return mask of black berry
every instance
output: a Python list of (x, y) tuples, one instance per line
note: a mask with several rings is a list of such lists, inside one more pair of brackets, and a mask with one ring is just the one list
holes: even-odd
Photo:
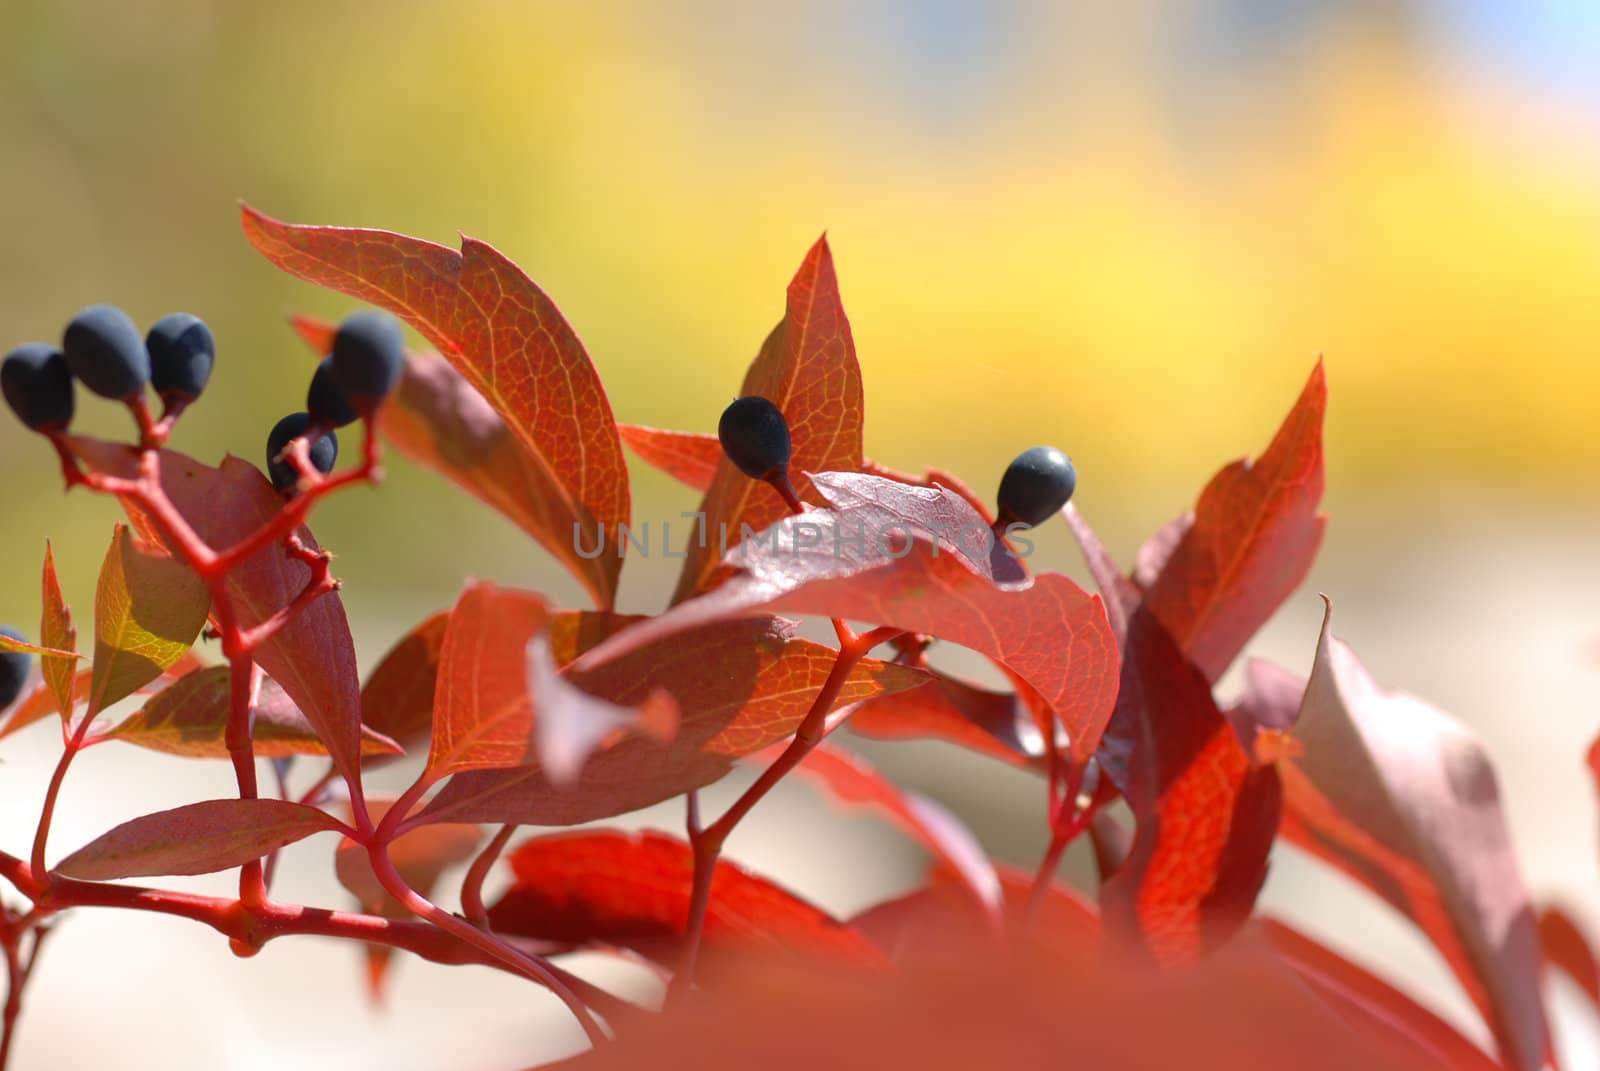
[(195, 316), (185, 313), (174, 313), (160, 319), (148, 332), (145, 343), (150, 363), (150, 380), (158, 395), (169, 404), (176, 400), (191, 402), (202, 393), (212, 372), (215, 355), (215, 341), (207, 325)]
[[(28, 678), (32, 663), (32, 657), (30, 653), (23, 651), (2, 650), (0, 654), (0, 708), (8, 707), (18, 698)], [(19, 631), (9, 626), (0, 626), (0, 633), (14, 640), (28, 642), (26, 637)]]
[[(299, 481), (298, 471), (291, 461), (279, 456), (292, 440), (306, 433), (311, 424), (309, 413), (297, 412), (284, 417), (271, 430), (267, 443), (267, 455), (268, 473), (275, 488), (282, 492), (290, 492), (296, 489)], [(316, 439), (309, 447), (309, 457), (313, 466), (324, 475), (334, 468), (338, 448), (336, 436), (330, 431)]]
[(719, 439), (726, 455), (745, 474), (755, 479), (765, 478), (773, 472), (787, 467), (791, 454), (791, 441), (788, 425), (781, 411), (767, 398), (752, 395), (737, 399), (724, 410), (719, 422)]
[(329, 428), (343, 427), (357, 420), (360, 416), (334, 378), (333, 359), (331, 355), (320, 362), (311, 380), (307, 396), (307, 410), (312, 421), (321, 427)]
[(46, 343), (27, 343), (11, 351), (0, 365), (0, 384), (7, 402), (25, 426), (40, 432), (63, 431), (70, 423), (74, 413), (74, 392), (72, 375), (61, 352)]
[(1012, 461), (1001, 479), (997, 499), (1000, 522), (1017, 523), (1030, 527), (1040, 524), (1062, 509), (1070, 499), (1076, 487), (1076, 473), (1071, 461), (1055, 447), (1039, 446), (1025, 451)]
[(353, 314), (343, 321), (334, 338), (331, 356), (333, 377), (356, 412), (363, 416), (370, 415), (397, 384), (404, 365), (404, 336), (397, 320), (384, 312), (370, 311)]
[(112, 400), (127, 400), (141, 394), (150, 377), (150, 359), (143, 340), (133, 322), (118, 308), (108, 305), (97, 305), (82, 309), (69, 323), (64, 334), (62, 349), (67, 364), (75, 377), (94, 393)]

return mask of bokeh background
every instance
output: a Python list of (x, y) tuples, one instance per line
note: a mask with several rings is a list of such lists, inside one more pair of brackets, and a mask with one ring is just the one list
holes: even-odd
[[(709, 431), (782, 305), (784, 285), (812, 239), (828, 230), (867, 383), (869, 454), (896, 467), (942, 466), (985, 488), (1021, 447), (1056, 442), (1079, 464), (1081, 506), (1123, 560), (1229, 459), (1262, 449), (1320, 353), (1329, 368), (1327, 544), (1314, 576), (1261, 638), (1255, 652), (1308, 667), (1325, 590), (1339, 630), (1385, 684), (1423, 694), (1478, 728), (1495, 752), (1531, 886), (1599, 924), (1593, 800), (1581, 753), (1596, 729), (1600, 508), (1600, 6), (1586, 0), (1176, 0), (1164, 3), (626, 3), (4, 0), (0, 15), (0, 343), (52, 337), (83, 304), (114, 301), (144, 323), (177, 308), (203, 315), (221, 340), (217, 377), (174, 444), (209, 461), (228, 450), (256, 460), (272, 422), (301, 404), (310, 361), (283, 324), (286, 312), (342, 315), (352, 305), (277, 273), (239, 235), (237, 198), (292, 221), (380, 226), (450, 243), (459, 230), (494, 243), (541, 281), (585, 339), (621, 420)], [(350, 950), (288, 941), (237, 964), (215, 936), (169, 920), (81, 915), (62, 930), (42, 967), (20, 1035), (19, 1067), (501, 1067), (576, 1043), (540, 998), (485, 971), (401, 967), (386, 1018), (368, 1018)], [(581, 592), (513, 528), (398, 459), (383, 489), (346, 494), (318, 511), (315, 529), (334, 550), (365, 665), (418, 618), (451, 602), (468, 574), (528, 585), (576, 605)], [(116, 510), (81, 493), (65, 497), (44, 444), (0, 420), (0, 619), (36, 628), (38, 564), (48, 537), (82, 620)], [(916, 881), (917, 856), (885, 831), (794, 790), (756, 815), (733, 851), (845, 913)], [(1402, 923), (1311, 862), (1282, 853), (1265, 902), (1409, 985), (1482, 1037), (1436, 956)], [(1031, 865), (1041, 845), (1038, 786), (938, 746), (866, 746), (875, 761), (958, 810), (1001, 857)], [(130, 814), (229, 791), (228, 772), (99, 749), (74, 769), (56, 829), (65, 850)], [(43, 725), (0, 755), (0, 833), (14, 850), (31, 829), (56, 742)], [(331, 844), (313, 840), (292, 856), (284, 893), (340, 903), (324, 871)], [(672, 518), (695, 497), (636, 467), (635, 518)], [(623, 608), (659, 607), (674, 564), (652, 559), (625, 569)], [(1036, 564), (1082, 574), (1063, 529), (1043, 534)], [(84, 398), (82, 427), (122, 436), (126, 416)], [(1590, 1024), (1567, 1017), (1563, 1043), (1579, 1046)], [(677, 826), (677, 808), (640, 819)]]

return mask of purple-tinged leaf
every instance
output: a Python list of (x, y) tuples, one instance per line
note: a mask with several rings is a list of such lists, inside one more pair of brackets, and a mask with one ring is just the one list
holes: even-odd
[(226, 870), (256, 860), (272, 851), (318, 832), (344, 829), (343, 825), (317, 808), (275, 799), (223, 799), (196, 803), (127, 821), (65, 858), (53, 871), (67, 877), (95, 881), (158, 875), (194, 875)]

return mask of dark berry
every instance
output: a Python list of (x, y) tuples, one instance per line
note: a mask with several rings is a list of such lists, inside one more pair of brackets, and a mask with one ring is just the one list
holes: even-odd
[(1031, 527), (1040, 524), (1062, 509), (1070, 499), (1076, 487), (1076, 473), (1071, 461), (1055, 447), (1041, 446), (1026, 450), (1010, 463), (1000, 482), (997, 503), (1001, 522), (1018, 523)]
[(7, 402), (25, 426), (39, 432), (64, 431), (74, 415), (74, 392), (72, 375), (61, 352), (46, 343), (27, 343), (11, 351), (0, 365), (0, 384)]
[(398, 383), (405, 361), (404, 338), (399, 322), (387, 313), (368, 311), (351, 315), (342, 322), (333, 341), (331, 359), (334, 378), (357, 413), (364, 416), (370, 415)]
[[(279, 456), (292, 440), (305, 434), (311, 423), (309, 415), (302, 411), (285, 416), (271, 430), (267, 443), (267, 455), (268, 473), (275, 488), (284, 493), (295, 490), (299, 481), (298, 471), (291, 461)], [(313, 466), (324, 475), (334, 468), (338, 448), (336, 436), (330, 431), (316, 439), (310, 446), (309, 457)]]
[(74, 376), (96, 395), (115, 400), (128, 400), (141, 393), (150, 377), (150, 359), (143, 340), (133, 322), (118, 308), (108, 305), (97, 305), (82, 309), (69, 323), (64, 334), (62, 349), (67, 364)]
[(172, 400), (193, 401), (202, 393), (212, 372), (215, 355), (215, 341), (207, 325), (195, 316), (185, 313), (174, 313), (160, 319), (148, 332), (145, 343), (150, 363), (150, 380), (158, 395), (170, 404)]
[(754, 479), (765, 478), (774, 471), (786, 468), (791, 455), (791, 441), (788, 425), (781, 411), (768, 399), (758, 396), (746, 396), (736, 400), (726, 408), (719, 421), (719, 439), (728, 458), (744, 473)]
[[(22, 651), (0, 650), (0, 708), (8, 707), (18, 698), (28, 678), (33, 659), (29, 652)], [(28, 642), (26, 636), (10, 626), (0, 626), (0, 633), (14, 640)]]
[(333, 357), (329, 355), (320, 362), (311, 380), (307, 396), (307, 409), (312, 421), (324, 428), (343, 427), (357, 420), (360, 416), (334, 378)]

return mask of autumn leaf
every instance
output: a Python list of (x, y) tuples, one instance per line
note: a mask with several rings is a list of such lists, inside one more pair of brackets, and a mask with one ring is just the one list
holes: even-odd
[(1550, 1036), (1539, 995), (1541, 957), (1536, 921), (1516, 859), (1493, 768), (1481, 742), (1457, 721), (1412, 697), (1381, 690), (1346, 645), (1333, 637), (1326, 618), (1314, 665), (1292, 733), (1295, 746), (1278, 761), (1285, 794), (1284, 836), (1366, 887), (1415, 922), (1441, 953), (1487, 1022), (1507, 1065), (1525, 1071), (1543, 1066)]
[[(488, 244), (463, 236), (461, 251), (382, 230), (288, 225), (244, 206), (241, 219), (248, 240), (272, 263), (301, 279), (383, 307), (414, 326), (498, 415), (534, 462), (515, 478), (537, 480), (537, 492), (521, 502), (541, 508), (532, 534), (589, 589), (602, 609), (613, 606), (623, 551), (616, 527), (629, 521), (629, 480), (609, 401), (580, 340), (550, 298), (517, 266)], [(589, 558), (577, 553), (583, 547), (605, 546), (608, 551)], [(430, 404), (423, 392), (411, 392), (414, 404)]]
[(237, 867), (317, 832), (342, 829), (341, 823), (314, 807), (273, 799), (222, 799), (196, 803), (126, 821), (63, 860), (53, 871), (67, 877), (98, 881), (144, 876), (205, 874)]
[[(144, 707), (104, 734), (100, 739), (120, 741), (164, 753), (195, 758), (230, 758), (226, 737), (231, 711), (231, 673), (227, 666), (211, 666), (192, 671), (156, 695)], [(298, 754), (328, 754), (314, 728), (273, 679), (262, 678), (251, 711), (252, 738), (257, 758), (281, 758)], [(363, 726), (361, 745), (363, 755), (394, 755), (402, 751), (395, 742)]]
[[(569, 681), (589, 694), (618, 704), (639, 706), (657, 688), (675, 697), (684, 717), (671, 744), (644, 736), (630, 736), (590, 758), (572, 787), (561, 790), (537, 763), (518, 769), (469, 771), (455, 775), (413, 821), (513, 822), (534, 825), (574, 824), (632, 811), (716, 781), (727, 773), (736, 759), (793, 734), (832, 670), (836, 653), (829, 647), (795, 637), (795, 624), (769, 615), (713, 622), (585, 670), (568, 666)], [(927, 676), (920, 670), (866, 659), (853, 668), (836, 701), (837, 707), (920, 684)], [(483, 665), (520, 665), (533, 625), (525, 623), (488, 636)], [(551, 630), (557, 661), (573, 648), (558, 628)], [(507, 702), (527, 701), (507, 694)]]
[(1316, 512), (1324, 487), (1322, 429), (1327, 390), (1320, 361), (1295, 405), (1265, 452), (1256, 461), (1240, 460), (1219, 471), (1201, 494), (1190, 527), (1167, 530), (1150, 555), (1168, 554), (1146, 589), (1145, 600), (1186, 656), (1211, 682), (1218, 679), (1252, 636), (1307, 575), (1321, 541), (1326, 519)]
[[(327, 593), (305, 606), (255, 650), (256, 663), (281, 686), (316, 729), (342, 776), (354, 782), (359, 772), (361, 705), (354, 644), (339, 594)], [(219, 468), (212, 468), (174, 451), (161, 452), (162, 489), (197, 534), (213, 547), (226, 548), (241, 541), (278, 513), (283, 502), (257, 467), (229, 455)], [(270, 546), (244, 561), (228, 575), (227, 588), (238, 608), (241, 628), (252, 628), (291, 603), (307, 585), (311, 568), (279, 546)], [(74, 436), (68, 444), (80, 461), (93, 470), (126, 478), (135, 475), (136, 452), (125, 446)], [(160, 543), (163, 532), (126, 497), (122, 504), (135, 528), (148, 542)], [(303, 545), (314, 551), (318, 545), (307, 527), (296, 532)]]
[(668, 430), (638, 425), (620, 424), (618, 430), (624, 444), (648, 464), (698, 491), (709, 491), (718, 468), (724, 460), (724, 453), (719, 439), (716, 435)]
[(939, 637), (986, 654), (1034, 690), (1069, 734), (1074, 758), (1084, 763), (1093, 752), (1111, 712), (1116, 693), (1117, 661), (1115, 643), (1099, 601), (1062, 575), (1047, 573), (1028, 580), (1012, 560), (996, 547), (985, 560), (936, 534), (989, 532), (986, 524), (959, 496), (934, 489), (911, 489), (897, 482), (860, 474), (818, 473), (812, 479), (834, 506), (784, 519), (729, 553), (726, 564), (738, 571), (715, 590), (623, 632), (582, 657), (578, 664), (585, 668), (708, 622), (757, 611), (809, 614), (883, 624)]
[[(850, 807), (865, 807), (886, 818), (926, 849), (941, 867), (956, 875), (965, 890), (981, 910), (989, 914), (998, 929), (1003, 909), (1001, 883), (994, 866), (973, 834), (955, 817), (932, 800), (899, 787), (870, 766), (863, 758), (824, 743), (814, 748), (795, 769), (795, 775), (817, 782), (832, 799)], [(755, 765), (768, 765), (778, 757), (782, 744), (751, 757)]]
[(1433, 1012), (1364, 969), (1295, 930), (1272, 919), (1262, 919), (1253, 924), (1259, 939), (1268, 942), (1307, 983), (1335, 1008), (1346, 1009), (1352, 1019), (1379, 1040), (1393, 1045), (1395, 1054), (1408, 1067), (1434, 1067), (1442, 1071), (1501, 1071), (1500, 1065)]
[[(783, 413), (789, 426), (792, 448), (789, 470), (797, 493), (805, 500), (819, 501), (805, 473), (831, 471), (855, 471), (861, 467), (864, 403), (861, 375), (847, 318), (842, 306), (831, 252), (824, 236), (813, 245), (789, 285), (785, 316), (766, 339), (746, 375), (738, 394), (766, 397)], [(705, 527), (699, 538), (691, 538), (673, 602), (677, 604), (708, 588), (718, 570), (725, 545), (738, 541), (743, 526), (759, 532), (789, 513), (788, 506), (772, 487), (751, 479), (725, 459), (718, 459), (716, 471), (700, 507)]]
[(1107, 739), (1128, 747), (1119, 770), (1120, 786), (1137, 822), (1130, 854), (1101, 889), (1101, 909), (1109, 930), (1148, 949), (1154, 960), (1166, 966), (1188, 966), (1229, 938), (1247, 919), (1266, 876), (1268, 855), (1279, 825), (1282, 793), (1275, 768), (1252, 766), (1230, 725), (1216, 707), (1207, 680), (1187, 661), (1153, 615), (1142, 607), (1130, 618), (1122, 674), (1122, 691)]
[[(64, 599), (56, 571), (51, 547), (48, 542), (42, 572), (42, 612), (40, 636), (42, 646), (76, 652), (77, 632), (70, 609)], [(64, 724), (70, 722), (74, 709), (74, 680), (76, 668), (74, 659), (45, 655), (40, 658), (41, 674), (51, 690)]]
[[(686, 926), (693, 873), (693, 853), (687, 842), (652, 831), (634, 834), (600, 830), (552, 834), (527, 840), (509, 856), (515, 879), (509, 891), (489, 909), (489, 921), (497, 933), (574, 944), (598, 944), (629, 948), (664, 963), (673, 964)], [(709, 966), (724, 956), (815, 957), (871, 969), (887, 963), (871, 942), (811, 904), (723, 859), (714, 868), (702, 947)]]
[(186, 564), (140, 547), (123, 525), (117, 525), (100, 573), (95, 602), (95, 642), (88, 712), (90, 718), (158, 677), (189, 650), (207, 618), (211, 599), (204, 583)]
[(1015, 693), (987, 690), (933, 670), (930, 680), (920, 687), (864, 701), (849, 718), (850, 731), (860, 736), (883, 740), (938, 739), (1017, 765), (1042, 768), (1044, 741), (1028, 710)]
[[(429, 739), (432, 731), (433, 709), (439, 659), (449, 618), (449, 611), (441, 611), (426, 618), (398, 641), (371, 672), (361, 692), (362, 721), (372, 730), (390, 738), (406, 750)], [(383, 756), (373, 756), (368, 763), (381, 760)]]

